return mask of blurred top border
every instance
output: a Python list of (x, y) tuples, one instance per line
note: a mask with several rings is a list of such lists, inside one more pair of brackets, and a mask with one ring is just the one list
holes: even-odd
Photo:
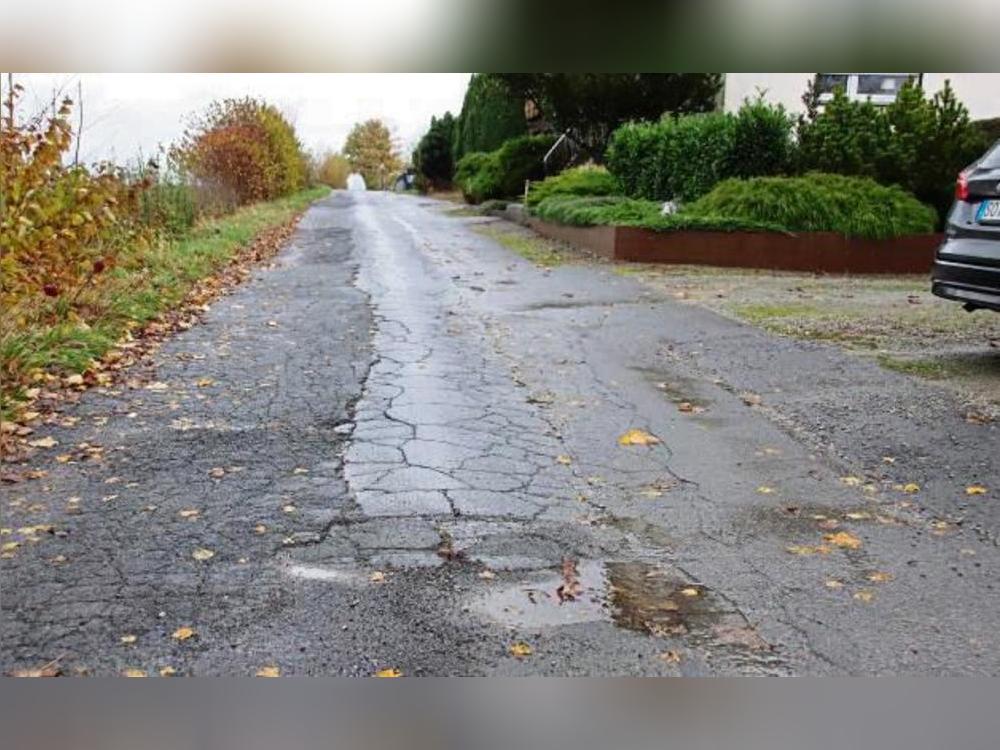
[(0, 69), (27, 72), (128, 72), (231, 72), (494, 71), (758, 71), (838, 69), (983, 71), (1000, 68), (1000, 45), (995, 44), (996, 0), (784, 0), (640, 0), (630, 3), (585, 3), (574, 0), (364, 0), (360, 2), (301, 0), (128, 0), (41, 0), (7, 4), (0, 30)]

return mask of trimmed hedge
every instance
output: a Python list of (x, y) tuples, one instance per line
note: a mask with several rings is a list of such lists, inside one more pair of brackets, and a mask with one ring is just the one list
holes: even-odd
[(609, 169), (618, 178), (627, 196), (654, 200), (695, 200), (724, 178), (781, 174), (789, 169), (792, 152), (792, 120), (782, 108), (758, 100), (745, 102), (737, 114), (715, 113), (666, 118), (656, 123), (631, 123), (615, 130), (605, 158)]
[(478, 152), (462, 157), (456, 168), (455, 181), (469, 203), (479, 203), (490, 198), (506, 198), (520, 195), (523, 191), (525, 181), (541, 179), (543, 175), (543, 158), (554, 142), (553, 136), (524, 136), (506, 141), (499, 149), (487, 153)]
[(544, 199), (554, 195), (600, 196), (613, 195), (621, 191), (616, 179), (605, 168), (592, 165), (585, 165), (567, 170), (530, 185), (526, 201), (528, 207), (534, 207)]
[(870, 179), (815, 173), (799, 177), (776, 177), (726, 180), (702, 198), (685, 206), (677, 213), (663, 216), (658, 202), (616, 196), (602, 197), (580, 197), (555, 195), (541, 201), (532, 212), (540, 219), (578, 226), (603, 225), (635, 226), (659, 231), (680, 230), (725, 231), (772, 231), (785, 232), (824, 231), (874, 239), (933, 232), (936, 219), (935, 211), (898, 187), (881, 186)]

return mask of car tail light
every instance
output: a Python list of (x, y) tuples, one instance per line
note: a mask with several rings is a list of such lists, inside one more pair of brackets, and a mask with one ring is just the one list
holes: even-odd
[(969, 199), (969, 191), (967, 175), (965, 172), (960, 172), (957, 178), (955, 189), (955, 196), (956, 200), (965, 201)]

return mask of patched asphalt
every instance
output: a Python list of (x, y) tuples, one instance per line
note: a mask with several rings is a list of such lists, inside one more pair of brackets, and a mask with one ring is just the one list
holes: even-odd
[[(33, 461), (47, 477), (1, 488), (3, 541), (21, 541), (0, 564), (3, 672), (57, 661), (66, 674), (156, 673), (246, 675), (273, 665), (283, 674), (369, 675), (390, 667), (408, 675), (599, 674), (998, 674), (996, 618), (1000, 483), (1000, 429), (966, 422), (953, 395), (825, 346), (775, 337), (657, 293), (603, 264), (540, 269), (473, 230), (481, 220), (455, 218), (437, 201), (387, 194), (337, 193), (311, 208), (277, 263), (213, 306), (204, 322), (165, 344), (146, 383), (88, 395), (68, 412), (79, 424), (50, 431), (60, 444)], [(103, 459), (57, 464), (53, 456), (83, 442), (104, 447)], [(618, 437), (635, 428), (656, 436), (657, 444), (621, 446)], [(987, 487), (986, 495), (966, 495), (972, 483)], [(511, 645), (527, 644), (531, 654), (514, 656)]]

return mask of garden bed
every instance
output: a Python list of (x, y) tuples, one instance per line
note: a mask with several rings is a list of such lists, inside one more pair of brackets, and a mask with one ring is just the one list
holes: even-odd
[(588, 249), (610, 259), (635, 262), (701, 265), (725, 267), (832, 273), (878, 274), (885, 273), (928, 273), (932, 267), (935, 250), (942, 240), (941, 234), (916, 234), (884, 239), (849, 237), (833, 232), (802, 232), (794, 233), (731, 231), (660, 231), (624, 226), (572, 226), (528, 218), (528, 225), (541, 235)]

